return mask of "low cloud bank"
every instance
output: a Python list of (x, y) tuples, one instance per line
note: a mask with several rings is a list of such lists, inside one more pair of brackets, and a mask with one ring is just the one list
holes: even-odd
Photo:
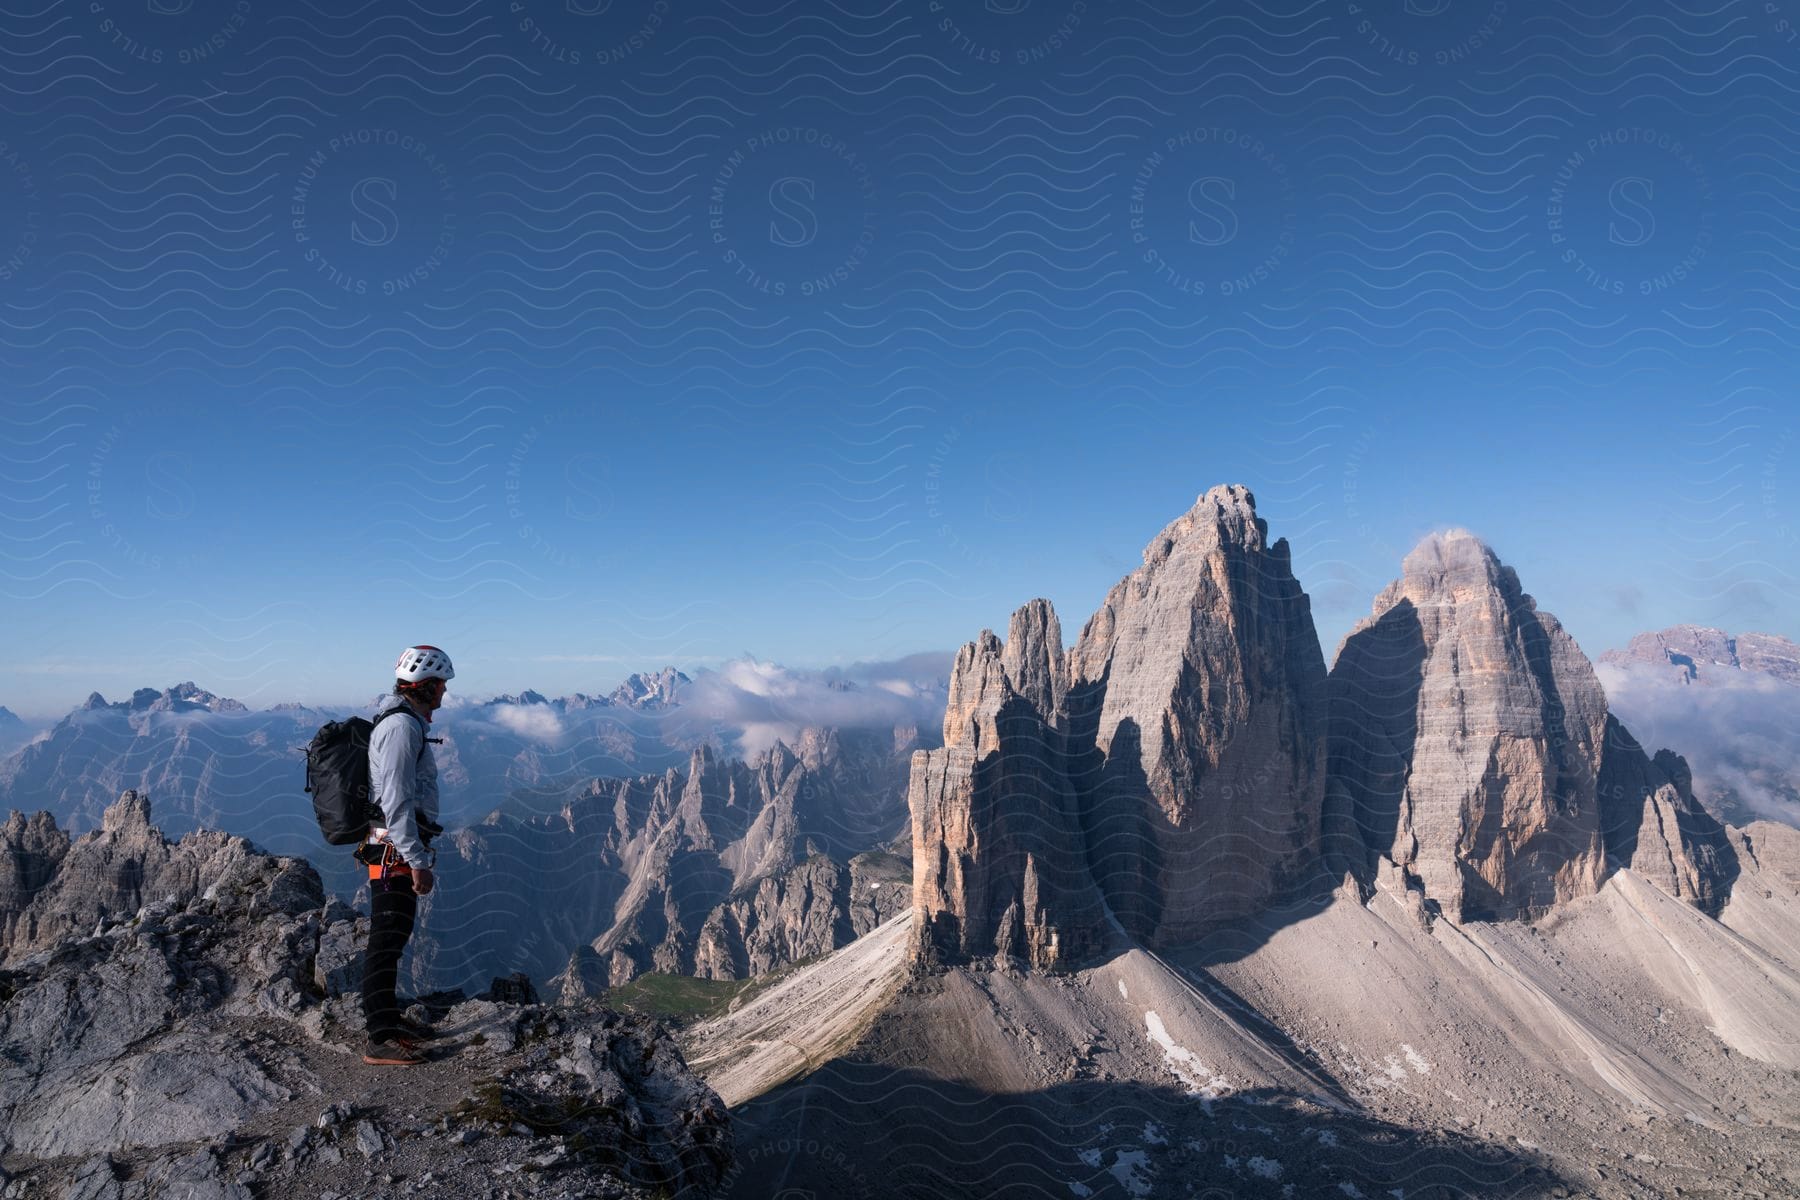
[(737, 731), (738, 751), (748, 758), (769, 748), (777, 740), (792, 741), (805, 726), (865, 728), (912, 723), (934, 731), (943, 721), (951, 654), (917, 654), (902, 659), (815, 670), (794, 669), (752, 659), (733, 660), (716, 669), (698, 672), (679, 696), (681, 712)]
[(1706, 686), (1680, 684), (1666, 668), (1596, 664), (1612, 709), (1650, 753), (1664, 746), (1685, 756), (1693, 770), (1696, 795), (1711, 808), (1735, 824), (1765, 818), (1800, 827), (1800, 688), (1765, 676), (1741, 672), (1716, 677), (1723, 681)]

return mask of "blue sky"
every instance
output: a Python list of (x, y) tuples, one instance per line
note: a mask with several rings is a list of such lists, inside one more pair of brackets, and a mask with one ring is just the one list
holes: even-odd
[(812, 667), (955, 646), (1036, 594), (1055, 601), (1069, 638), (1154, 533), (1214, 483), (1248, 483), (1275, 535), (1290, 537), (1327, 654), (1429, 528), (1463, 525), (1486, 537), (1591, 654), (1677, 620), (1800, 636), (1800, 482), (1795, 377), (1800, 49), (1760, 4), (1720, 8), (1380, 5), (1215, 7), (1192, 16), (1070, 2), (970, 6), (952, 30), (931, 6), (574, 6), (518, 21), (453, 5), (268, 15), (196, 0), (98, 29), (77, 9), (8, 19), (10, 124), (1, 154), (0, 394), (0, 703), (29, 715), (185, 678), (256, 704), (365, 698), (409, 641), (450, 647), (466, 692), (604, 690), (630, 670), (756, 657)]

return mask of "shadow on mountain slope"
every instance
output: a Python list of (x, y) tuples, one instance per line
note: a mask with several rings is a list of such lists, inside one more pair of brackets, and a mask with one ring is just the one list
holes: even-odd
[(1409, 1200), (1471, 1196), (1488, 1198), (1549, 1196), (1561, 1181), (1537, 1155), (1454, 1134), (1423, 1132), (1347, 1111), (1327, 1110), (1292, 1092), (1267, 1088), (1212, 1101), (1169, 1087), (1083, 1078), (1042, 1091), (1000, 1095), (852, 1055), (737, 1110), (737, 1160), (720, 1195), (726, 1200), (911, 1198), (1188, 1197), (1211, 1200), (1263, 1197), (1384, 1196), (1399, 1188)]

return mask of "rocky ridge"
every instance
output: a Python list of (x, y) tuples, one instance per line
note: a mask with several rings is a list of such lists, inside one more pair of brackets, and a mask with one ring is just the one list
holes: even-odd
[(7, 879), (5, 965), (0, 974), (0, 1143), (9, 1196), (62, 1194), (119, 1198), (168, 1194), (214, 1197), (368, 1191), (461, 1194), (494, 1186), (539, 1195), (647, 1196), (651, 1190), (708, 1192), (730, 1165), (730, 1125), (716, 1095), (689, 1072), (673, 1042), (656, 1024), (596, 1008), (539, 1006), (526, 981), (498, 982), (485, 996), (435, 995), (412, 1013), (440, 1022), (433, 1064), (398, 1074), (366, 1068), (353, 1054), (361, 1036), (355, 989), (364, 922), (338, 901), (326, 901), (318, 875), (305, 861), (264, 855), (240, 839), (211, 833), (164, 844), (140, 795), (127, 792), (107, 813), (106, 829), (71, 842), (46, 835), (47, 819), (13, 816), (5, 826), (11, 843), (28, 833), (52, 866)]

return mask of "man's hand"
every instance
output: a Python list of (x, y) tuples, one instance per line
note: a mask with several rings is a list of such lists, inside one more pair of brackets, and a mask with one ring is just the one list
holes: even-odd
[(422, 896), (429, 894), (433, 889), (435, 884), (434, 875), (430, 868), (413, 868), (411, 873), (412, 877), (413, 889), (417, 895)]

